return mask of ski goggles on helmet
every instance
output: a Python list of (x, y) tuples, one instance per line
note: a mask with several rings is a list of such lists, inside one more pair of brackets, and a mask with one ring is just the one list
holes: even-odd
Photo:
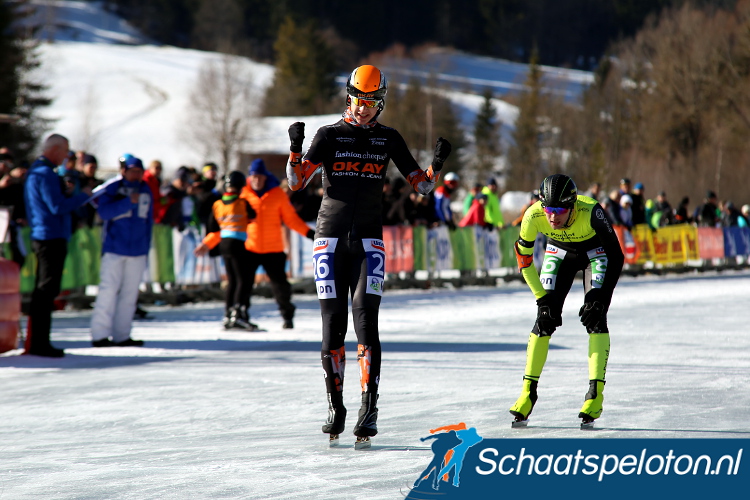
[(373, 108), (379, 106), (382, 101), (375, 99), (367, 99), (350, 96), (351, 102), (354, 106), (360, 106), (369, 108)]
[(550, 214), (563, 215), (569, 212), (571, 208), (565, 207), (553, 207), (543, 206), (545, 213)]

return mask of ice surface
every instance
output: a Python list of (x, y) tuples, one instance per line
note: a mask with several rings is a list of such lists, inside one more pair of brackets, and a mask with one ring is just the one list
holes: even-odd
[(401, 499), (432, 456), (428, 445), (418, 441), (436, 427), (465, 421), (486, 438), (750, 438), (750, 346), (748, 301), (750, 271), (687, 276), (624, 278), (617, 289), (609, 317), (612, 339), (604, 412), (594, 431), (581, 432), (577, 415), (587, 388), (587, 336), (576, 318), (583, 291), (578, 283), (569, 296), (563, 326), (554, 334), (548, 362), (539, 385), (539, 399), (528, 429), (511, 429), (508, 409), (520, 391), (528, 333), (535, 317), (535, 304), (526, 286), (516, 282), (493, 288), (386, 292), (379, 318), (383, 353), (379, 429), (371, 450), (355, 451), (352, 430), (360, 401), (354, 335), (350, 326), (345, 397), (350, 417), (338, 448), (331, 449), (320, 427), (328, 413), (319, 358), (320, 320), (317, 300), (312, 296), (297, 296), (296, 330), (281, 330), (281, 319), (272, 300), (254, 300), (252, 319), (270, 331), (263, 333), (224, 332), (220, 327), (221, 303), (149, 308), (157, 319), (137, 322), (132, 337), (146, 340), (145, 348), (90, 348), (89, 312), (55, 313), (53, 343), (66, 349), (67, 357), (57, 360), (7, 353), (0, 358), (3, 425), (0, 498), (17, 499), (331, 499)]

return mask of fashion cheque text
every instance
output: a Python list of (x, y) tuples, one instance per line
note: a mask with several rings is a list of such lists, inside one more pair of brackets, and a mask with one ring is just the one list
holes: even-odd
[(597, 481), (602, 481), (606, 476), (619, 475), (623, 476), (638, 475), (716, 476), (720, 475), (737, 476), (744, 449), (739, 449), (735, 455), (723, 455), (717, 458), (704, 454), (695, 457), (690, 454), (675, 455), (674, 451), (670, 449), (666, 455), (649, 453), (646, 447), (636, 454), (588, 454), (584, 455), (580, 449), (574, 454), (543, 454), (536, 456), (526, 453), (526, 448), (521, 448), (517, 454), (502, 454), (495, 448), (485, 448), (479, 454), (479, 460), (483, 465), (476, 466), (476, 472), (481, 475), (501, 474), (506, 476), (513, 475), (564, 476), (575, 475), (597, 476)]

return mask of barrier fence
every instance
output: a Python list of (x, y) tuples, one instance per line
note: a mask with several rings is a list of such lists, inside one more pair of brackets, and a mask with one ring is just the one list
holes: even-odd
[[(517, 265), (513, 244), (518, 239), (519, 227), (512, 227), (490, 231), (478, 226), (459, 228), (453, 231), (444, 226), (429, 229), (423, 226), (390, 226), (384, 228), (384, 241), (388, 254), (385, 271), (392, 275), (403, 272), (456, 270), (465, 271), (515, 269)], [(615, 226), (627, 263), (634, 266), (651, 264), (660, 265), (686, 264), (690, 261), (719, 259), (750, 255), (750, 228), (706, 228), (684, 224), (654, 229), (640, 224), (630, 231), (623, 227)], [(221, 257), (195, 257), (192, 252), (204, 235), (196, 228), (190, 227), (182, 231), (164, 225), (154, 225), (152, 245), (144, 281), (182, 285), (219, 283), (225, 272)], [(62, 279), (62, 290), (69, 290), (98, 284), (101, 249), (101, 227), (77, 229), (71, 238)], [(312, 242), (292, 231), (289, 239), (290, 247), (289, 274), (296, 278), (313, 278)], [(22, 228), (19, 233), (21, 243), (28, 252), (20, 274), (20, 291), (25, 294), (33, 291), (37, 260), (31, 250), (30, 228)], [(535, 257), (538, 265), (544, 249), (541, 238), (536, 245)], [(4, 257), (11, 258), (10, 247), (5, 244)]]

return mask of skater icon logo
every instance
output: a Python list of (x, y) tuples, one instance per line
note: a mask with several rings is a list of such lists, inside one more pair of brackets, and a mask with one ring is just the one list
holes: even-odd
[(423, 498), (416, 494), (420, 492), (434, 496), (436, 490), (442, 494), (455, 490), (460, 487), (461, 474), (465, 458), (469, 449), (480, 443), (483, 439), (473, 427), (468, 427), (462, 422), (457, 424), (443, 426), (430, 430), (430, 435), (419, 439), (423, 442), (433, 440), (431, 447), (433, 454), (433, 458), (416, 480), (412, 491), (408, 498)]

